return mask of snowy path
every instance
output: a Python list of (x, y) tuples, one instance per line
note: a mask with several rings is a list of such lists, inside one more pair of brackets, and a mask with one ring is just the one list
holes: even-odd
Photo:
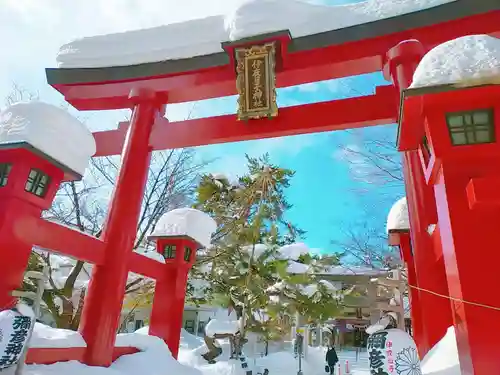
[[(346, 360), (348, 360), (352, 375), (369, 375), (369, 363), (368, 356), (366, 352), (359, 354), (358, 361), (356, 361), (356, 353), (353, 351), (347, 351), (343, 352), (340, 352), (338, 356), (343, 367)], [(344, 375), (344, 367), (342, 373)]]
[[(367, 352), (361, 353), (356, 361), (356, 355), (355, 351), (343, 351), (338, 353), (339, 358), (341, 366), (341, 373), (339, 374), (338, 373), (337, 369), (335, 374), (337, 375), (370, 375), (369, 366), (369, 362)], [(323, 359), (323, 355), (321, 355), (321, 361), (317, 356), (313, 354), (314, 359), (309, 356), (309, 362), (311, 366), (318, 370), (311, 374), (304, 372), (304, 375), (325, 375), (324, 368), (325, 363)], [(349, 363), (350, 373), (348, 374), (345, 373), (345, 363), (347, 360)]]

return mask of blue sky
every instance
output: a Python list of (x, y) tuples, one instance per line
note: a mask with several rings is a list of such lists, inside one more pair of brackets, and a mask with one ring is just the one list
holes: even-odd
[[(391, 189), (372, 185), (353, 179), (353, 165), (340, 158), (339, 144), (362, 148), (362, 139), (381, 136), (395, 138), (395, 126), (361, 129), (353, 133), (345, 132), (335, 132), (239, 143), (198, 147), (198, 156), (202, 159), (218, 158), (208, 169), (214, 172), (224, 172), (231, 176), (236, 176), (244, 171), (244, 157), (246, 153), (256, 157), (268, 151), (273, 162), (297, 171), (287, 195), (289, 200), (294, 206), (289, 215), (289, 219), (307, 231), (306, 243), (311, 247), (330, 252), (337, 250), (331, 244), (331, 239), (341, 240), (343, 226), (363, 219), (383, 228), (391, 204), (404, 194), (399, 188)], [(61, 96), (46, 84), (43, 68), (55, 66), (55, 59), (59, 46), (75, 38), (85, 36), (153, 26), (216, 14), (223, 13), (228, 0), (191, 0), (184, 2), (173, 0), (149, 0), (143, 3), (136, 0), (50, 0), (3, 0), (0, 4), (0, 33), (10, 41), (8, 49), (4, 46), (0, 68), (0, 99), (8, 94), (14, 82), (32, 91), (38, 91), (42, 100), (56, 104), (63, 102)], [(279, 90), (278, 98), (280, 107), (369, 94), (373, 92), (376, 85), (387, 84), (379, 73), (364, 76), (317, 83)], [(167, 107), (167, 115), (172, 121), (185, 119), (190, 112), (193, 118), (235, 112), (235, 97), (196, 103), (189, 103)], [(114, 128), (125, 115), (122, 111), (95, 113), (91, 112), (78, 114), (93, 130)], [(316, 0), (311, 2), (333, 5), (357, 2), (361, 0)], [(381, 202), (368, 216), (363, 208), (366, 202)], [(395, 199), (381, 199), (381, 191), (388, 194)], [(361, 196), (354, 192), (361, 189), (365, 192)], [(169, 9), (161, 13), (157, 9)], [(359, 165), (355, 168), (367, 167)]]

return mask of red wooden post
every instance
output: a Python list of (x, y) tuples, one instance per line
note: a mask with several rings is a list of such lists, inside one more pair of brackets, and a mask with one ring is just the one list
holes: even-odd
[(151, 151), (148, 143), (153, 125), (163, 107), (158, 101), (154, 92), (146, 90), (133, 90), (130, 95), (131, 102), (134, 106), (133, 112), (122, 155), (122, 160), (120, 172), (116, 182), (103, 233), (101, 238), (105, 243), (105, 260), (103, 265), (94, 266), (80, 326), (80, 330), (88, 346), (85, 361), (88, 365), (103, 366), (110, 366), (112, 359), (114, 346), (129, 268), (129, 259), (133, 249), (144, 190), (147, 179)]
[(157, 245), (157, 250), (165, 256), (166, 264), (165, 270), (167, 277), (156, 284), (152, 312), (151, 311), (149, 334), (155, 336), (162, 338), (168, 346), (174, 358), (177, 358), (183, 320), (183, 316), (188, 274), (195, 260), (197, 250), (200, 246), (196, 241), (189, 237), (165, 237), (156, 237)]
[[(40, 218), (43, 210), (50, 208), (55, 195), (64, 176), (64, 171), (50, 162), (26, 148), (20, 147), (0, 149), (0, 263), (2, 267), (0, 282), (0, 310), (12, 307), (15, 303), (15, 299), (11, 295), (12, 291), (19, 288), (22, 283), (23, 277), (33, 245), (25, 238), (31, 238), (23, 230), (23, 221), (27, 218)], [(44, 196), (38, 196), (26, 190), (28, 179), (32, 170), (36, 170), (47, 175), (50, 179)]]
[[(416, 274), (414, 258), (409, 229), (404, 230), (389, 230), (389, 245), (399, 247), (401, 258), (404, 262), (406, 266), (408, 274), (407, 276), (409, 286), (418, 286), (418, 282)], [(411, 309), (412, 335), (419, 351), (425, 351), (425, 344), (427, 339), (425, 335), (424, 323), (422, 317), (420, 298), (419, 290), (409, 287), (409, 297)]]
[(153, 307), (150, 318), (149, 334), (162, 338), (168, 346), (174, 358), (177, 358), (183, 320), (183, 316), (188, 274), (195, 261), (197, 250), (208, 246), (217, 226), (214, 220), (208, 215), (195, 209), (187, 208), (179, 208), (171, 211), (163, 215), (158, 222), (156, 227), (150, 238), (156, 241), (157, 251), (165, 257), (165, 270), (167, 277), (156, 283)]
[[(432, 190), (427, 186), (418, 150), (404, 151), (403, 158), (403, 166), (410, 221), (410, 231), (414, 255), (417, 283), (420, 287), (444, 294), (448, 293), (445, 275), (444, 263), (436, 261), (434, 257), (433, 242), (427, 230), (429, 225), (437, 223), (437, 215), (434, 195)], [(419, 343), (420, 355), (425, 355), (430, 348), (445, 334), (448, 327), (452, 325), (450, 301), (420, 291), (418, 300), (420, 304), (420, 310), (423, 314), (422, 318), (425, 323), (424, 328), (425, 333), (420, 336), (424, 340)], [(402, 42), (387, 52), (384, 74), (387, 79), (391, 79), (396, 87), (401, 91), (408, 88), (412, 82), (414, 72), (424, 54), (424, 49), (420, 42), (413, 40)], [(427, 272), (431, 266), (433, 272)]]
[[(420, 294), (418, 290), (410, 287), (409, 292), (409, 297), (411, 309), (412, 329), (412, 333), (421, 357), (424, 357), (421, 353), (420, 343), (425, 343), (427, 339), (426, 335), (425, 324), (422, 312), (422, 305), (420, 299)], [(408, 284), (418, 287), (418, 282), (412, 248), (410, 235), (408, 232), (400, 235), (400, 244), (401, 252), (405, 254), (404, 258), (406, 261), (408, 273)]]

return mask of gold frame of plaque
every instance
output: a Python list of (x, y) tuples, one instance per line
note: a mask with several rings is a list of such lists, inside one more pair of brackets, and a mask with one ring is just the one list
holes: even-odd
[(236, 82), (238, 94), (239, 94), (237, 115), (239, 120), (257, 119), (266, 117), (270, 118), (278, 115), (278, 108), (276, 100), (276, 84), (275, 65), (276, 61), (275, 56), (276, 52), (275, 43), (273, 42), (262, 45), (257, 45), (245, 48), (236, 48), (235, 53), (237, 78)]

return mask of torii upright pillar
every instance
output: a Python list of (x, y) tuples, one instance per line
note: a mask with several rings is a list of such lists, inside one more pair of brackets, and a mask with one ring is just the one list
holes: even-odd
[[(419, 288), (430, 290), (448, 296), (448, 289), (443, 258), (435, 258), (434, 243), (428, 231), (429, 225), (437, 224), (437, 212), (434, 194), (431, 188), (427, 186), (418, 150), (403, 152), (403, 166), (408, 204), (410, 224), (410, 232), (414, 257), (417, 282)], [(422, 314), (424, 332), (421, 336), (425, 341), (419, 343), (419, 354), (423, 356), (445, 335), (447, 328), (453, 325), (450, 302), (444, 298), (437, 297), (433, 294), (422, 291), (419, 295), (420, 310)], [(400, 92), (411, 86), (413, 75), (425, 51), (423, 45), (415, 40), (408, 40), (400, 43), (387, 52), (384, 73), (386, 79), (391, 80)], [(418, 330), (418, 326), (413, 328)]]
[(149, 145), (150, 134), (154, 123), (163, 108), (162, 104), (157, 102), (156, 94), (152, 91), (140, 90), (132, 90), (130, 100), (134, 108), (123, 151), (120, 172), (115, 185), (113, 196), (104, 227), (102, 238), (105, 244), (105, 259), (103, 265), (96, 265), (93, 269), (92, 275), (82, 315), (80, 330), (88, 346), (85, 361), (88, 365), (99, 366), (107, 366), (111, 364), (115, 340), (119, 322), (129, 267), (129, 260), (132, 253), (137, 231), (137, 227), (149, 168), (151, 149)]

